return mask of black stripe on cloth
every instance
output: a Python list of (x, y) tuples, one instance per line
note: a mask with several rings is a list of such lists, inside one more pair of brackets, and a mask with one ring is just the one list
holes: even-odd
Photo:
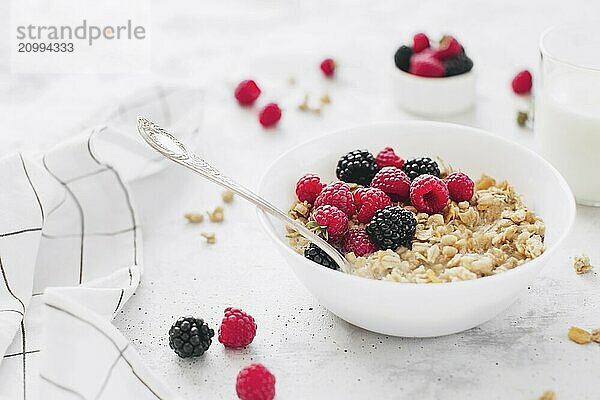
[(0, 309), (0, 312), (11, 312), (21, 314), (19, 315), (24, 316), (24, 313), (18, 310), (8, 309)]
[(59, 384), (40, 374), (40, 378), (44, 380), (54, 386), (77, 397), (79, 399), (86, 400), (86, 399), (83, 395), (72, 389)]
[(64, 313), (92, 327), (100, 333), (110, 341), (116, 349), (121, 355), (123, 359), (129, 366), (134, 376), (158, 399), (163, 400), (136, 372), (134, 368), (130, 362), (123, 353), (128, 344), (122, 349), (120, 349), (114, 339), (101, 329), (95, 325), (88, 321), (66, 310), (54, 305), (47, 303), (43, 303), (48, 307)]
[(113, 313), (116, 313), (118, 310), (121, 304), (124, 294), (124, 289), (121, 289), (121, 291), (119, 299), (116, 307)]
[(22, 312), (24, 313), (25, 311), (25, 307), (23, 301), (18, 297), (17, 297), (11, 289), (6, 275), (2, 261), (2, 259), (0, 256), (0, 271), (3, 277), (5, 285), (10, 295), (20, 303), (22, 308)]
[(27, 396), (27, 383), (26, 379), (27, 375), (26, 370), (26, 358), (27, 354), (26, 347), (26, 336), (24, 323), (22, 318), (21, 322), (22, 344), (22, 362), (23, 384), (23, 400), (26, 400)]
[(95, 397), (95, 400), (98, 400), (104, 391), (112, 375), (112, 373), (118, 362), (123, 356), (123, 352), (128, 348), (129, 344), (127, 344), (121, 351), (111, 366), (104, 380), (102, 385), (97, 394)]
[[(19, 353), (11, 353), (4, 356), (3, 358), (9, 358), (23, 355), (25, 353), (21, 352), (17, 352)], [(29, 355), (38, 353), (42, 350), (39, 349), (38, 350), (34, 350), (26, 351), (25, 354)]]
[(77, 198), (67, 184), (58, 178), (49, 168), (46, 161), (46, 153), (43, 157), (42, 162), (44, 167), (48, 172), (51, 175), (62, 185), (74, 201), (78, 211), (80, 218), (80, 226), (81, 230), (80, 237), (80, 259), (79, 284), (81, 284), (83, 279), (83, 265), (84, 243), (84, 236), (85, 226), (83, 210)]
[(24, 172), (37, 200), (40, 210), (42, 222), (42, 225), (45, 219), (44, 211), (40, 198), (36, 189), (31, 180), (30, 176), (26, 167), (24, 159), (21, 153), (19, 153), (19, 155), (24, 171)]
[(6, 233), (0, 234), (0, 237), (6, 237), (28, 232), (41, 231), (42, 229), (41, 227), (38, 227), (34, 228), (28, 228), (17, 231), (10, 232)]
[(98, 130), (93, 130), (90, 134), (87, 141), (87, 148), (90, 155), (93, 160), (100, 165), (105, 167), (111, 170), (115, 176), (124, 193), (129, 211), (130, 213), (133, 230), (133, 259), (134, 265), (137, 265), (137, 225), (132, 203), (129, 193), (122, 180), (119, 173), (110, 165), (101, 162), (94, 154), (91, 148), (91, 140), (93, 136)]

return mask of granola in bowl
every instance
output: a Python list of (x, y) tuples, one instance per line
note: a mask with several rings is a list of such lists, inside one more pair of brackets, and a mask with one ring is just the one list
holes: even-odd
[[(320, 232), (336, 245), (352, 266), (343, 272), (372, 279), (412, 283), (439, 283), (469, 280), (496, 274), (515, 268), (543, 254), (545, 227), (543, 220), (525, 205), (521, 197), (507, 181), (498, 181), (484, 174), (476, 183), (462, 172), (453, 172), (450, 167), (439, 168), (439, 164), (427, 157), (405, 161), (396, 155), (392, 149), (386, 148), (375, 157), (364, 150), (349, 153), (340, 160), (336, 173), (340, 181), (325, 186), (316, 175), (305, 175), (296, 186), (297, 201), (290, 208), (289, 214), (309, 228)], [(294, 250), (319, 263), (330, 267), (333, 263), (326, 262), (326, 253), (292, 230), (288, 229), (289, 244)]]

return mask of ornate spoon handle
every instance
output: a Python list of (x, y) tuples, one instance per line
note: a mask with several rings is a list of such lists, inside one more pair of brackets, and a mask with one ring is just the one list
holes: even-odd
[(232, 191), (252, 203), (260, 209), (292, 227), (303, 236), (321, 248), (342, 268), (350, 265), (333, 246), (279, 209), (252, 191), (234, 181), (229, 177), (223, 174), (191, 150), (170, 133), (145, 117), (138, 117), (137, 129), (140, 135), (152, 148), (165, 157), (197, 173), (211, 181)]

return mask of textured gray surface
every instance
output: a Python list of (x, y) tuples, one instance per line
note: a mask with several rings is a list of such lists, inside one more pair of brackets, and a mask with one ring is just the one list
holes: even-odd
[[(144, 232), (145, 273), (140, 288), (115, 322), (152, 368), (185, 398), (233, 398), (236, 371), (251, 361), (263, 361), (277, 376), (278, 398), (503, 399), (536, 399), (546, 388), (556, 390), (559, 399), (595, 399), (600, 397), (600, 346), (578, 346), (565, 339), (568, 326), (599, 327), (600, 279), (597, 272), (584, 276), (574, 275), (571, 256), (585, 252), (600, 266), (600, 252), (596, 239), (600, 229), (600, 211), (580, 206), (574, 231), (537, 280), (505, 313), (468, 332), (435, 339), (406, 339), (386, 337), (355, 328), (324, 310), (293, 276), (258, 225), (254, 210), (239, 199), (225, 209), (226, 221), (221, 225), (187, 226), (182, 219), (183, 212), (213, 208), (220, 202), (219, 189), (183, 171), (170, 169), (133, 185)], [(457, 34), (475, 60), (478, 76), (478, 105), (473, 112), (450, 120), (476, 125), (530, 146), (531, 132), (518, 129), (514, 121), (517, 102), (507, 85), (513, 72), (522, 67), (537, 68), (537, 35), (549, 25), (600, 13), (600, 4), (584, 0), (563, 3), (543, 1), (450, 2), (432, 1), (413, 2), (313, 1), (282, 3), (264, 0), (200, 5), (196, 2), (152, 4), (153, 75), (47, 76), (16, 75), (0, 78), (0, 117), (10, 129), (2, 132), (2, 155), (21, 148), (33, 150), (43, 148), (66, 136), (73, 121), (131, 90), (158, 81), (204, 86), (206, 97), (199, 150), (225, 171), (253, 188), (270, 161), (284, 150), (311, 137), (359, 123), (410, 118), (397, 107), (390, 77), (394, 49), (415, 30), (428, 29)], [(178, 360), (168, 348), (165, 336), (172, 319), (187, 313), (201, 315), (216, 327), (226, 306), (234, 305), (250, 311), (258, 321), (258, 336), (247, 350), (227, 351), (217, 342), (203, 359), (191, 361)], [(232, 100), (233, 84), (243, 77), (257, 77), (263, 89), (262, 101), (276, 100), (286, 109), (280, 128), (265, 132), (258, 126), (253, 110), (240, 109)], [(303, 114), (295, 110), (306, 91), (316, 97), (328, 90), (333, 102), (320, 116)], [(331, 55), (340, 61), (337, 80), (325, 83), (316, 66), (322, 57)], [(218, 242), (214, 247), (203, 244), (200, 231), (215, 230)], [(287, 84), (290, 75), (297, 79), (295, 87)]]

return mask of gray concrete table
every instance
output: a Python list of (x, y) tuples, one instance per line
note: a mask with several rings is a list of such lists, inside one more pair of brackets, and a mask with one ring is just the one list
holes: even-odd
[[(220, 204), (220, 189), (174, 167), (135, 183), (133, 188), (143, 226), (145, 271), (140, 287), (115, 322), (157, 375), (162, 376), (183, 398), (233, 399), (236, 372), (252, 360), (266, 364), (277, 376), (278, 398), (493, 399), (537, 399), (547, 388), (555, 390), (559, 399), (596, 399), (600, 397), (600, 346), (578, 346), (565, 338), (569, 326), (600, 327), (599, 306), (600, 252), (597, 239), (600, 228), (600, 210), (579, 207), (575, 229), (539, 277), (507, 311), (487, 323), (463, 333), (432, 339), (389, 338), (354, 327), (327, 312), (297, 281), (258, 224), (254, 209), (239, 198), (226, 207), (224, 224), (191, 226), (182, 219), (185, 212), (206, 210)], [(62, 120), (61, 115), (81, 116), (129, 90), (159, 81), (203, 86), (206, 94), (199, 150), (223, 170), (253, 188), (272, 159), (297, 143), (334, 130), (375, 121), (414, 118), (399, 110), (390, 75), (393, 51), (413, 31), (427, 29), (455, 33), (475, 60), (478, 77), (478, 104), (474, 111), (448, 120), (478, 126), (530, 146), (533, 133), (515, 126), (516, 109), (524, 105), (508, 89), (512, 73), (524, 67), (537, 70), (537, 37), (544, 28), (557, 23), (600, 14), (600, 3), (578, 0), (566, 4), (544, 1), (456, 2), (402, 2), (328, 1), (282, 2), (263, 0), (211, 5), (196, 2), (152, 3), (153, 74), (90, 76), (0, 76), (0, 116), (4, 122), (2, 155), (17, 149), (39, 150), (64, 137), (72, 121)], [(258, 336), (246, 350), (226, 351), (217, 341), (204, 358), (192, 361), (180, 360), (168, 348), (166, 333), (174, 318), (190, 313), (201, 316), (217, 327), (226, 306), (238, 306), (250, 312), (258, 322)], [(277, 100), (286, 111), (279, 129), (263, 132), (252, 110), (240, 109), (232, 99), (233, 84), (245, 77), (257, 78), (263, 89), (262, 101)], [(314, 99), (328, 91), (333, 101), (320, 116), (302, 113), (296, 109), (306, 92)], [(572, 269), (572, 256), (586, 252), (598, 266), (595, 273), (577, 277)], [(340, 65), (338, 78), (328, 83), (319, 74), (317, 64), (325, 55), (335, 57)], [(200, 231), (216, 231), (216, 245), (203, 244)], [(295, 77), (296, 85), (290, 85), (287, 78)]]

